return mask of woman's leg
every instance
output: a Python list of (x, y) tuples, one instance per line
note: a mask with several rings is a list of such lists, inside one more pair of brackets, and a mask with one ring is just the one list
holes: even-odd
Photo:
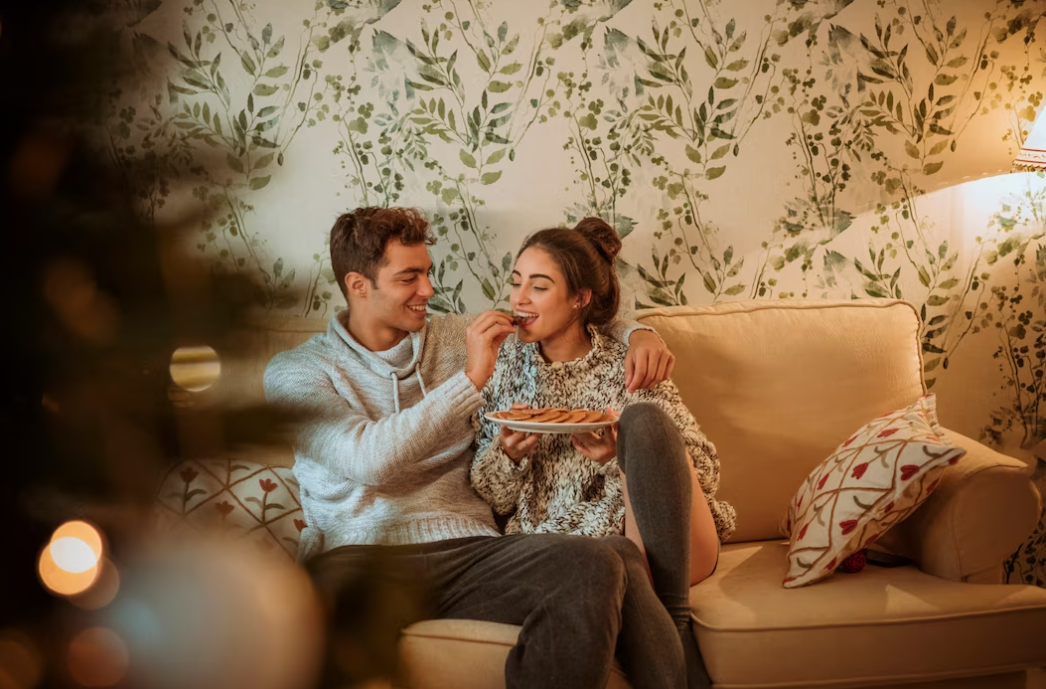
[[(695, 540), (692, 511), (700, 521), (702, 505), (710, 523), (712, 519), (702, 493), (693, 478), (694, 473), (681, 435), (668, 415), (655, 405), (641, 403), (627, 407), (622, 414), (618, 439), (618, 460), (626, 487), (626, 534), (646, 554), (655, 592), (671, 616), (680, 634), (687, 660), (690, 686), (710, 686), (709, 680), (692, 630), (689, 598), (692, 549), (705, 550), (705, 538)], [(705, 576), (712, 570), (710, 565), (698, 573)], [(695, 506), (695, 495), (700, 504)]]
[[(714, 521), (695, 472), (691, 471), (690, 476), (692, 481), (690, 571), (690, 585), (695, 586), (713, 573), (717, 564), (720, 544)], [(630, 499), (626, 476), (622, 474), (621, 479), (625, 508), (625, 536), (635, 543), (645, 558), (646, 552)], [(647, 564), (648, 575), (653, 577)]]
[[(718, 561), (720, 542), (714, 520), (696, 474), (691, 468), (690, 473), (692, 484), (690, 580), (691, 586), (698, 584), (713, 573)], [(693, 465), (688, 453), (687, 458), (688, 469)]]

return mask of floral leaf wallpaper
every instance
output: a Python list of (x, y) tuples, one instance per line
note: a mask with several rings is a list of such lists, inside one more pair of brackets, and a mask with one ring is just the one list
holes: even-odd
[(926, 383), (940, 394), (946, 424), (1024, 457), (1046, 434), (1046, 177), (1008, 169), (1041, 109), (1046, 79), (1046, 0), (560, 0), (517, 2), (505, 0), (165, 0), (134, 4), (113, 0), (119, 47), (134, 66), (133, 75), (106, 94), (109, 114), (97, 129), (113, 163), (135, 173), (125, 176), (148, 217), (205, 212), (190, 244), (215, 270), (250, 276), (258, 309), (277, 315), (325, 318), (344, 305), (327, 257), (326, 235), (336, 215), (359, 205), (407, 205), (422, 208), (436, 228), (433, 312), (459, 312), (505, 305), (513, 253), (528, 232), (600, 214), (625, 241), (619, 265), (630, 308), (733, 300), (904, 297), (920, 309)]

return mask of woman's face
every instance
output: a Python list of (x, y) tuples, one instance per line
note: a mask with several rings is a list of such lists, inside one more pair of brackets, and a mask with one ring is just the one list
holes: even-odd
[(529, 247), (518, 257), (512, 273), (511, 302), (514, 314), (524, 319), (515, 331), (522, 342), (547, 341), (558, 338), (577, 326), (576, 322), (578, 297), (569, 295), (564, 277), (557, 264), (546, 250), (536, 247)]

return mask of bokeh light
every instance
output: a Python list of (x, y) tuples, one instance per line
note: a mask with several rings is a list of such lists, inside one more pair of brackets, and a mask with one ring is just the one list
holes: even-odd
[(235, 542), (155, 544), (144, 559), (121, 569), (121, 595), (104, 611), (105, 624), (125, 639), (133, 661), (126, 681), (152, 689), (227, 689), (234, 686), (255, 689), (306, 689), (315, 685), (324, 646), (322, 612), (312, 584), (304, 570), (285, 561), (265, 556), (249, 546)]
[(200, 392), (207, 389), (217, 381), (221, 373), (221, 365), (217, 352), (209, 346), (184, 346), (177, 349), (172, 356), (170, 366), (170, 372), (172, 380), (178, 387), (191, 392)]
[(81, 632), (70, 643), (67, 653), (67, 664), (70, 676), (78, 683), (86, 687), (106, 687), (114, 685), (122, 679), (126, 673), (129, 663), (129, 656), (126, 644), (113, 630), (102, 627), (95, 627)]
[(50, 545), (51, 556), (59, 568), (69, 573), (83, 573), (97, 566), (98, 557), (84, 541), (75, 537), (64, 537), (52, 541)]
[(77, 520), (65, 523), (55, 531), (50, 542), (41, 552), (38, 563), (38, 572), (42, 582), (50, 591), (59, 595), (70, 596), (80, 594), (88, 590), (97, 580), (101, 569), (100, 564), (103, 553), (103, 543), (102, 536), (96, 528), (86, 522)]
[(69, 602), (84, 610), (97, 610), (108, 605), (114, 600), (120, 589), (120, 574), (114, 563), (108, 557), (103, 557), (100, 563), (100, 570), (94, 583), (85, 592), (69, 597)]
[(98, 529), (86, 521), (74, 520), (63, 524), (56, 529), (51, 539), (52, 543), (57, 540), (65, 538), (73, 538), (78, 539), (87, 545), (95, 555), (96, 559), (102, 557), (104, 548), (102, 535)]
[(12, 630), (5, 630), (0, 633), (0, 689), (32, 689), (37, 686), (41, 678), (43, 670), (43, 659), (41, 653), (29, 637), (22, 633)]

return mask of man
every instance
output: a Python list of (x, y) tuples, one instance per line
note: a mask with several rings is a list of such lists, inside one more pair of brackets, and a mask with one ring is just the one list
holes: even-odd
[[(492, 374), (499, 345), (514, 329), (508, 316), (491, 310), (480, 315), (426, 318), (426, 304), (434, 293), (428, 276), (433, 264), (426, 248), (434, 242), (427, 221), (415, 210), (362, 208), (341, 216), (331, 229), (331, 264), (350, 307), (332, 318), (327, 332), (273, 359), (264, 375), (267, 401), (306, 412), (295, 434), (295, 467), (306, 521), (299, 552), (331, 607), (370, 559), (393, 564), (386, 574), (391, 579), (423, 581), (429, 598), (418, 617), (463, 618), (522, 625), (522, 630), (505, 666), (507, 687), (588, 687), (604, 689), (616, 649), (635, 688), (684, 686), (683, 651), (672, 621), (650, 588), (640, 552), (624, 538), (606, 540), (556, 535), (499, 536), (489, 506), (471, 490), (468, 478), (473, 434), (470, 419), (483, 402), (480, 392)], [(655, 384), (669, 375), (673, 359), (653, 332), (634, 332), (630, 366), (632, 386)], [(618, 321), (610, 334), (624, 341), (629, 329)]]

